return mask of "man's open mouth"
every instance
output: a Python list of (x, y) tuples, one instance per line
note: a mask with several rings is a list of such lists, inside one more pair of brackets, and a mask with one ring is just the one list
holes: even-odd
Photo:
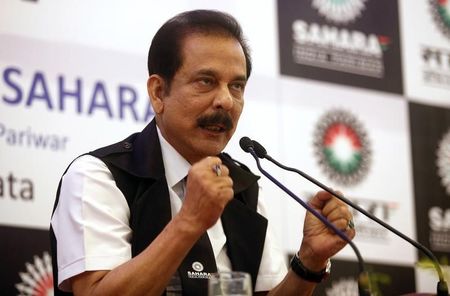
[(228, 113), (219, 111), (213, 114), (200, 117), (197, 121), (198, 126), (202, 128), (211, 132), (219, 133), (228, 131), (232, 129), (233, 125), (232, 119), (231, 118)]
[(209, 131), (219, 133), (227, 131), (227, 128), (225, 126), (221, 125), (203, 125), (205, 126), (200, 126), (200, 127)]

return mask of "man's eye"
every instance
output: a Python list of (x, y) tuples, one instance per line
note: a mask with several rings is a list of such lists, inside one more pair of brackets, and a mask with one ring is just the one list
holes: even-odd
[(209, 85), (213, 84), (213, 80), (209, 78), (202, 78), (198, 80), (199, 83), (206, 86), (207, 85)]
[(243, 83), (234, 83), (230, 86), (235, 90), (239, 91), (243, 91), (245, 87), (245, 84)]

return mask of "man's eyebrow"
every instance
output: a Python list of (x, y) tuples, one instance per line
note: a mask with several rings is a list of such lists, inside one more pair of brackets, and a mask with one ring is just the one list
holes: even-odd
[(246, 82), (248, 80), (246, 75), (240, 75), (236, 76), (234, 80), (237, 81), (242, 81)]
[(216, 76), (216, 72), (214, 70), (210, 69), (201, 69), (197, 71), (193, 74), (198, 75), (203, 75)]
[[(212, 69), (201, 69), (197, 71), (196, 70), (195, 75), (204, 75), (213, 76), (217, 76), (217, 72)], [(235, 75), (237, 76), (233, 78), (233, 81), (247, 81), (247, 79), (246, 75)]]

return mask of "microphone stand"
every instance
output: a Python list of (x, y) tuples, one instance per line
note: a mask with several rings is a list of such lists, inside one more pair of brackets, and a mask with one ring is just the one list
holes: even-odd
[(284, 191), (307, 210), (313, 214), (317, 218), (328, 227), (332, 229), (339, 237), (345, 241), (351, 246), (355, 253), (358, 259), (359, 270), (360, 272), (358, 280), (358, 288), (360, 296), (370, 296), (370, 282), (367, 273), (364, 268), (364, 262), (362, 257), (357, 247), (343, 232), (338, 229), (325, 218), (301, 199), (261, 167), (259, 159), (252, 147), (248, 147), (248, 151), (245, 148), (244, 151), (248, 152), (253, 156), (261, 173), (269, 179)]
[(281, 168), (290, 171), (294, 172), (300, 175), (321, 188), (339, 199), (356, 210), (363, 214), (370, 219), (376, 222), (422, 251), (425, 255), (431, 259), (439, 277), (439, 281), (437, 285), (437, 296), (448, 296), (448, 287), (443, 275), (443, 273), (437, 259), (433, 253), (423, 245), (407, 236), (391, 226), (352, 202), (350, 201), (342, 195), (305, 173), (300, 170), (283, 165), (268, 155), (264, 147), (256, 141), (252, 140), (252, 142), (255, 148), (254, 150), (257, 157), (265, 158)]

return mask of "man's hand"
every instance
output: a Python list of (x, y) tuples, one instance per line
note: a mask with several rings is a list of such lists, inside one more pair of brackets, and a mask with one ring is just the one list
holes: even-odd
[[(300, 260), (305, 267), (311, 271), (318, 272), (325, 268), (328, 260), (345, 246), (345, 242), (311, 213), (307, 212), (305, 219), (303, 233), (303, 238), (300, 249), (298, 253)], [(344, 231), (347, 236), (351, 239), (355, 236), (355, 231), (353, 227), (352, 216), (348, 208), (344, 203), (325, 191), (320, 191), (309, 202), (310, 206), (338, 228)], [(281, 283), (270, 291), (268, 295), (306, 295), (311, 296), (317, 283), (306, 280), (300, 277), (291, 269)]]
[(220, 157), (208, 157), (196, 163), (192, 166), (188, 174), (186, 190), (185, 200), (179, 214), (183, 218), (203, 232), (216, 223), (228, 202), (233, 198), (232, 180), (229, 176), (229, 171), (227, 167), (221, 163)]
[[(308, 211), (305, 218), (303, 233), (303, 239), (299, 254), (301, 260), (305, 266), (313, 270), (321, 270), (325, 265), (327, 260), (333, 256), (345, 246), (346, 242), (344, 241), (312, 214)], [(352, 240), (356, 234), (353, 226), (352, 216), (346, 204), (324, 191), (320, 191), (311, 199), (309, 203), (315, 210), (321, 214), (330, 222), (334, 224), (337, 228), (341, 230)]]

